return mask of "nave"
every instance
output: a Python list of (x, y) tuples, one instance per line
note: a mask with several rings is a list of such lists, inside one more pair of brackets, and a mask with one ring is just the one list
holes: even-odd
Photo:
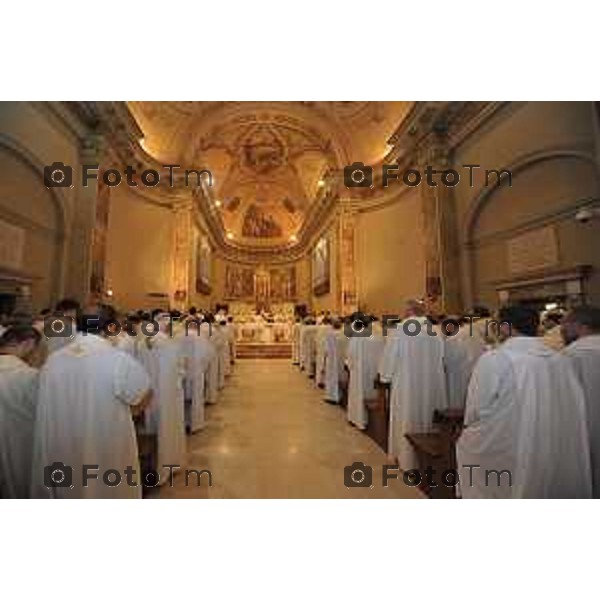
[[(385, 488), (380, 484), (381, 465), (386, 464), (386, 455), (372, 440), (347, 422), (345, 410), (322, 401), (323, 395), (307, 377), (290, 364), (289, 360), (275, 359), (237, 360), (232, 374), (215, 405), (207, 405), (207, 423), (205, 429), (188, 437), (187, 469), (209, 469), (212, 476), (212, 487), (208, 486), (206, 477), (201, 478), (201, 486), (196, 486), (196, 478), (190, 477), (187, 488), (183, 474), (174, 476), (172, 488), (167, 484), (148, 494), (150, 498), (423, 498), (419, 490), (404, 485), (401, 477)], [(373, 467), (373, 488), (345, 488), (343, 468), (358, 460)]]

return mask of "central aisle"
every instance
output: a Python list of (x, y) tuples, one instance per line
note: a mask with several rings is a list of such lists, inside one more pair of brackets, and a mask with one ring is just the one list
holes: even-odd
[[(289, 360), (271, 359), (253, 360), (237, 360), (234, 371), (215, 406), (207, 406), (207, 427), (188, 439), (188, 469), (208, 469), (212, 475), (212, 487), (208, 487), (208, 476), (204, 475), (198, 488), (195, 475), (190, 476), (188, 488), (183, 473), (175, 477), (172, 489), (168, 483), (150, 497), (225, 498), (422, 498), (421, 492), (403, 485), (401, 475), (386, 488), (381, 486), (381, 465), (386, 463), (385, 453), (367, 436), (347, 423), (344, 410), (322, 402), (322, 394), (307, 377), (290, 364)], [(373, 488), (345, 488), (344, 483), (344, 466), (360, 461), (373, 467)]]

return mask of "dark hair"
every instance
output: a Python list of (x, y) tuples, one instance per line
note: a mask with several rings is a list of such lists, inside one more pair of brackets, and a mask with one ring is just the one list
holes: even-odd
[(192, 316), (197, 314), (197, 308), (195, 306), (191, 306), (189, 310), (189, 314), (192, 315)]
[(116, 311), (110, 306), (103, 305), (98, 308), (97, 314), (80, 314), (77, 320), (77, 330), (84, 333), (100, 335), (103, 332), (105, 332), (108, 325), (116, 320)]
[(57, 312), (76, 311), (78, 314), (81, 309), (80, 303), (76, 300), (71, 298), (65, 298), (56, 303), (55, 309)]
[(491, 314), (490, 310), (486, 307), (482, 305), (474, 305), (471, 310), (471, 316), (479, 318), (488, 318), (492, 315)]
[(5, 347), (31, 340), (33, 340), (37, 346), (41, 340), (41, 334), (37, 330), (30, 326), (20, 325), (12, 325), (0, 337), (0, 347)]
[(538, 329), (540, 322), (540, 317), (538, 311), (531, 307), (518, 305), (502, 307), (499, 311), (499, 319), (500, 323), (509, 323), (513, 329), (526, 336), (535, 337), (538, 333)]
[(549, 312), (545, 315), (544, 320), (549, 321), (555, 324), (555, 325), (559, 325), (561, 322), (563, 318), (563, 314), (559, 312)]
[(600, 308), (595, 306), (587, 305), (575, 307), (569, 312), (569, 320), (577, 322), (579, 324), (587, 327), (595, 333), (600, 333)]

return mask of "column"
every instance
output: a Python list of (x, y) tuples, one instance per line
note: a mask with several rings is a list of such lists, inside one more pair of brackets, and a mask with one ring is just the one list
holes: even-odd
[[(421, 141), (417, 153), (417, 161), (422, 180), (419, 187), (425, 239), (425, 285), (426, 295), (432, 312), (451, 314), (462, 311), (459, 264), (459, 254), (454, 189), (441, 182), (441, 172), (452, 168), (450, 155), (444, 133), (433, 132)], [(437, 171), (431, 178), (438, 186), (429, 186), (424, 172), (428, 165)]]
[(97, 181), (90, 181), (88, 187), (83, 187), (81, 183), (81, 165), (102, 165), (104, 156), (104, 141), (101, 135), (89, 134), (82, 140), (79, 154), (80, 162), (79, 169), (74, 169), (73, 183), (75, 187), (75, 203), (69, 234), (69, 264), (66, 275), (65, 290), (65, 295), (71, 296), (86, 304), (93, 300), (90, 296), (90, 283), (92, 272), (92, 265), (93, 239), (96, 220)]
[(340, 210), (338, 227), (339, 251), (338, 261), (339, 269), (339, 291), (340, 295), (339, 302), (340, 311), (342, 315), (348, 315), (358, 310), (358, 304), (356, 274), (356, 258), (355, 239), (357, 214), (355, 210), (344, 207)]
[(173, 307), (182, 310), (189, 303), (191, 293), (193, 292), (190, 277), (193, 264), (192, 258), (195, 254), (192, 213), (192, 203), (185, 201), (173, 208), (175, 215), (175, 222), (173, 236), (173, 253), (172, 276), (170, 293)]

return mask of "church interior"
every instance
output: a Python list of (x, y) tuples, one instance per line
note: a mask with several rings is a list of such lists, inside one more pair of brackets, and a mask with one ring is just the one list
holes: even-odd
[[(381, 362), (388, 341), (382, 333), (387, 316), (427, 318), (435, 328), (451, 321), (462, 329), (466, 317), (494, 318), (507, 306), (538, 313), (541, 322), (579, 307), (600, 306), (600, 107), (597, 102), (371, 101), (182, 101), (64, 102), (0, 102), (0, 322), (3, 332), (29, 319), (42, 334), (33, 367), (40, 372), (40, 403), (48, 398), (52, 368), (68, 345), (53, 353), (47, 319), (111, 309), (114, 320), (129, 320), (135, 329), (153, 321), (173, 339), (187, 325), (199, 333), (208, 323), (210, 343), (188, 353), (174, 422), (187, 429), (175, 455), (182, 464), (208, 474), (197, 487), (179, 473), (168, 484), (144, 489), (145, 498), (449, 498), (461, 495), (455, 484), (443, 488), (407, 479), (406, 451), (411, 453), (413, 470), (435, 465), (439, 472), (457, 467), (455, 446), (464, 424), (470, 365), (460, 399), (431, 405), (423, 423), (416, 418), (389, 416), (403, 400), (394, 394), (408, 379), (397, 376), (398, 348), (390, 350), (387, 381)], [(157, 421), (133, 412), (140, 468), (158, 469), (169, 407), (161, 407)], [(402, 470), (384, 486), (368, 472), (345, 471), (356, 463), (384, 471), (391, 462)], [(142, 365), (154, 351), (149, 347), (128, 350)], [(366, 338), (352, 323), (361, 314), (361, 328), (376, 331)], [(93, 487), (81, 497), (103, 497), (105, 492)], [(16, 346), (27, 338), (23, 332), (5, 343)], [(438, 374), (450, 368), (443, 361), (430, 367)], [(395, 441), (399, 423), (412, 422)], [(163, 392), (155, 377), (154, 403)], [(54, 451), (45, 458), (69, 463)], [(411, 393), (419, 396), (424, 384), (416, 384)], [(434, 361), (435, 348), (421, 360)], [(193, 369), (204, 369), (199, 384)], [(442, 182), (440, 173), (456, 173)], [(32, 440), (39, 434), (34, 418)]]

